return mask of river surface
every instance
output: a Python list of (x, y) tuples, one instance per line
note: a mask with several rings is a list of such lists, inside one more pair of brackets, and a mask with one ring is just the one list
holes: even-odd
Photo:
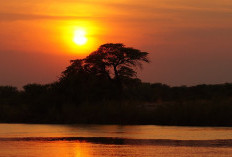
[(201, 157), (232, 156), (232, 127), (183, 127), (165, 126), (143, 125), (124, 126), (118, 125), (48, 125), (26, 124), (0, 124), (0, 157), (159, 157), (163, 156), (168, 157)]

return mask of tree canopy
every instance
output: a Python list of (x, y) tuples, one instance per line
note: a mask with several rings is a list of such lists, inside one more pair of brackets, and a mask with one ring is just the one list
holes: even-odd
[(82, 76), (87, 74), (90, 75), (100, 76), (103, 78), (111, 80), (121, 80), (125, 78), (135, 78), (137, 73), (136, 74), (135, 68), (138, 67), (142, 67), (142, 63), (145, 62), (149, 62), (148, 58), (148, 54), (149, 53), (140, 51), (140, 50), (129, 47), (125, 47), (125, 45), (120, 43), (115, 44), (111, 43), (101, 45), (98, 49), (90, 54), (90, 55), (83, 59), (79, 59), (73, 60), (72, 59), (71, 64), (62, 74), (62, 78), (73, 76), (82, 75)]

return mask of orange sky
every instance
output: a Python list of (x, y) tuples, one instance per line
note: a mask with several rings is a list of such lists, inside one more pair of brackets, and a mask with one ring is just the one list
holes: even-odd
[[(143, 71), (139, 72), (139, 76), (143, 81), (168, 83), (170, 85), (192, 85), (204, 83), (217, 83), (232, 82), (232, 63), (232, 0), (142, 0), (120, 0), (116, 1), (108, 0), (22, 0), (0, 0), (0, 85), (12, 85), (21, 86), (28, 83), (38, 82), (39, 83), (48, 83), (56, 80), (60, 73), (67, 66), (70, 59), (79, 58), (83, 57), (92, 51), (96, 49), (99, 45), (110, 42), (116, 43), (120, 42), (133, 47), (149, 52), (152, 63), (145, 65)], [(83, 46), (76, 45), (73, 41), (74, 31), (79, 28), (86, 29), (87, 44)]]

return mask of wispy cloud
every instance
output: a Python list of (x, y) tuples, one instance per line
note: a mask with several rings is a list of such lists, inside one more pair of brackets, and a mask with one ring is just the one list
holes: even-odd
[(67, 20), (84, 19), (94, 19), (99, 18), (101, 17), (97, 17), (81, 16), (55, 16), (45, 15), (29, 14), (25, 14), (9, 13), (0, 13), (0, 21), (11, 21), (28, 20)]
[(139, 16), (130, 17), (126, 16), (122, 17), (115, 15), (113, 15), (109, 17), (91, 16), (53, 16), (47, 15), (31, 14), (27, 14), (9, 13), (0, 13), (0, 21), (5, 22), (18, 21), (22, 21), (41, 20), (81, 20), (103, 20), (109, 22), (147, 22), (160, 21), (164, 21), (171, 20), (171, 18), (164, 18), (159, 16), (153, 17), (137, 17)]

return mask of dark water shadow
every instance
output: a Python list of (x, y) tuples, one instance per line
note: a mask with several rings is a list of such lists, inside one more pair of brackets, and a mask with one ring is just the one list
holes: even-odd
[(26, 137), (24, 138), (0, 138), (0, 142), (3, 141), (42, 141), (46, 142), (59, 141), (63, 141), (84, 142), (98, 144), (105, 144), (124, 145), (151, 145), (170, 146), (180, 146), (199, 147), (232, 147), (232, 139), (228, 139), (208, 140), (181, 140), (161, 139), (130, 139), (122, 138), (102, 137)]

